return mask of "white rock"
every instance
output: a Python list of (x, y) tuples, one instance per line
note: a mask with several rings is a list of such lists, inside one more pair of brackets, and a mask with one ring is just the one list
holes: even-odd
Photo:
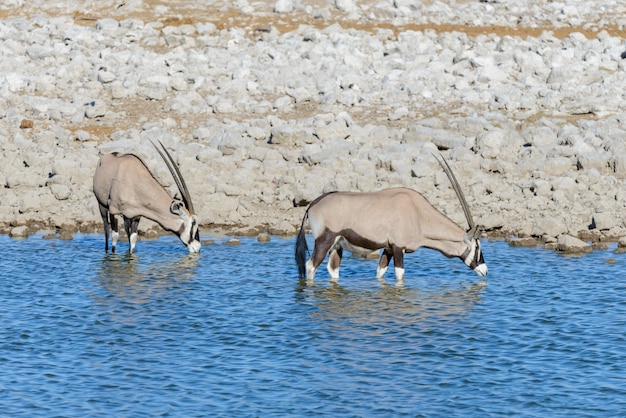
[(596, 213), (593, 215), (592, 222), (596, 229), (601, 230), (609, 230), (617, 226), (621, 223), (616, 216), (610, 212), (603, 212), (601, 213)]
[(50, 189), (52, 193), (57, 200), (66, 200), (70, 197), (72, 193), (70, 188), (63, 184), (54, 183), (50, 184)]
[(575, 237), (568, 235), (565, 234), (558, 236), (556, 249), (559, 251), (569, 253), (587, 253), (592, 251), (592, 246), (585, 242)]
[(23, 238), (28, 237), (29, 234), (27, 226), (17, 226), (19, 227), (15, 227), (10, 230), (9, 236), (13, 238)]
[[(554, 157), (545, 162), (542, 166), (543, 172), (550, 176), (563, 176), (567, 174), (574, 169), (575, 165), (575, 161), (569, 158), (565, 157)], [(573, 181), (573, 179), (569, 178), (565, 182)]]
[(496, 158), (500, 155), (500, 151), (505, 150), (504, 146), (505, 140), (505, 132), (501, 130), (493, 130), (481, 135), (476, 138), (476, 147), (480, 154), (484, 158)]
[(541, 217), (534, 222), (532, 235), (538, 237), (543, 235), (547, 235), (551, 237), (558, 237), (563, 234), (567, 232), (567, 227), (563, 221), (560, 217)]
[(290, 13), (293, 9), (293, 0), (277, 0), (274, 6), (274, 12), (279, 13)]
[(276, 126), (271, 129), (271, 130), (269, 143), (277, 145), (282, 145), (312, 143), (313, 141), (313, 137), (312, 133), (303, 128), (294, 127), (288, 125)]
[(344, 12), (350, 13), (355, 11), (358, 9), (354, 0), (335, 0), (335, 4), (338, 9)]

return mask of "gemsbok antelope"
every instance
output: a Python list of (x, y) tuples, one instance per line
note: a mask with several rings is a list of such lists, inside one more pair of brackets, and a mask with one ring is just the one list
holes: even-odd
[[(305, 277), (309, 283), (313, 283), (316, 270), (330, 251), (327, 267), (332, 282), (339, 280), (339, 268), (344, 248), (356, 255), (366, 255), (376, 250), (382, 250), (376, 275), (377, 279), (382, 279), (392, 258), (394, 262), (396, 280), (401, 283), (404, 277), (404, 254), (413, 252), (421, 247), (437, 250), (448, 257), (458, 257), (479, 276), (487, 276), (488, 269), (482, 254), (477, 228), (458, 182), (445, 159), (435, 156), (447, 175), (459, 199), (470, 229), (465, 231), (445, 215), (433, 207), (422, 194), (408, 188), (392, 188), (374, 192), (334, 192), (323, 194), (310, 203), (305, 213), (296, 241), (295, 256), (301, 278)], [(304, 225), (307, 218), (315, 241), (313, 253), (306, 263), (307, 246)]]
[(135, 155), (115, 152), (102, 155), (98, 163), (93, 180), (93, 191), (96, 197), (104, 224), (105, 240), (105, 251), (108, 251), (108, 244), (112, 228), (112, 252), (114, 252), (119, 235), (116, 215), (122, 215), (124, 222), (124, 227), (129, 240), (129, 252), (133, 253), (136, 245), (138, 225), (141, 217), (147, 218), (157, 223), (166, 230), (175, 233), (191, 253), (199, 253), (201, 245), (199, 238), (198, 223), (187, 186), (174, 159), (159, 140), (160, 149), (151, 141), (171, 172), (183, 200), (174, 199), (156, 179), (141, 159)]

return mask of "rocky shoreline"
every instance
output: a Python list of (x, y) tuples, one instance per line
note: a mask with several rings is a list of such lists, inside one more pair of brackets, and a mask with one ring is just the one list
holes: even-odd
[[(625, 8), (618, 2), (605, 10), (582, 2), (525, 2), (524, 7), (497, 2), (459, 2), (341, 1), (201, 2), (91, 2), (79, 9), (65, 1), (11, 1), (0, 13), (0, 137), (1, 157), (0, 232), (46, 230), (93, 232), (101, 229), (101, 220), (90, 184), (99, 154), (112, 151), (131, 152), (143, 158), (163, 184), (174, 193), (173, 181), (148, 140), (159, 139), (174, 152), (191, 192), (203, 229), (237, 235), (294, 234), (310, 201), (323, 192), (335, 190), (369, 191), (401, 185), (420, 191), (436, 207), (462, 225), (465, 219), (447, 179), (431, 154), (443, 152), (459, 178), (474, 216), (489, 237), (517, 237), (555, 245), (563, 235), (593, 242), (615, 241), (626, 235), (626, 140), (626, 47), (624, 43)], [(143, 234), (158, 230), (152, 222), (141, 221)], [(553, 30), (537, 30), (549, 23)]]

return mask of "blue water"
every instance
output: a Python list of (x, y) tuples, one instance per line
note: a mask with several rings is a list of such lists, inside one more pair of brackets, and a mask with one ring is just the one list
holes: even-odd
[(567, 257), (548, 250), (510, 247), (504, 242), (484, 242), (483, 249), (490, 273), (485, 283), (456, 259), (449, 259), (425, 249), (406, 256), (405, 288), (395, 288), (391, 270), (386, 285), (374, 279), (376, 261), (343, 257), (340, 285), (329, 285), (325, 268), (319, 269), (315, 287), (299, 282), (293, 258), (294, 240), (274, 237), (268, 244), (245, 238), (239, 246), (220, 245), (227, 238), (216, 238), (217, 244), (203, 247), (200, 256), (190, 256), (174, 237), (139, 241), (136, 256), (104, 254), (101, 235), (76, 235), (72, 241), (48, 240), (36, 235), (22, 241), (0, 236), (0, 406), (2, 416), (22, 417), (148, 416), (446, 416), (613, 417), (626, 415), (626, 256), (600, 250), (581, 257)]

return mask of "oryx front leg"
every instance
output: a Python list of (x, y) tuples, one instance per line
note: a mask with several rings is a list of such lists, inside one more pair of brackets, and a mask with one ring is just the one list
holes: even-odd
[(111, 249), (112, 253), (115, 253), (116, 247), (119, 237), (119, 230), (118, 219), (113, 214), (109, 214), (109, 218), (112, 232), (111, 237), (112, 235), (112, 247)]
[(327, 270), (330, 276), (332, 282), (337, 282), (339, 279), (339, 269), (342, 257), (342, 247), (337, 249), (333, 249), (330, 253), (328, 260), (327, 266)]

